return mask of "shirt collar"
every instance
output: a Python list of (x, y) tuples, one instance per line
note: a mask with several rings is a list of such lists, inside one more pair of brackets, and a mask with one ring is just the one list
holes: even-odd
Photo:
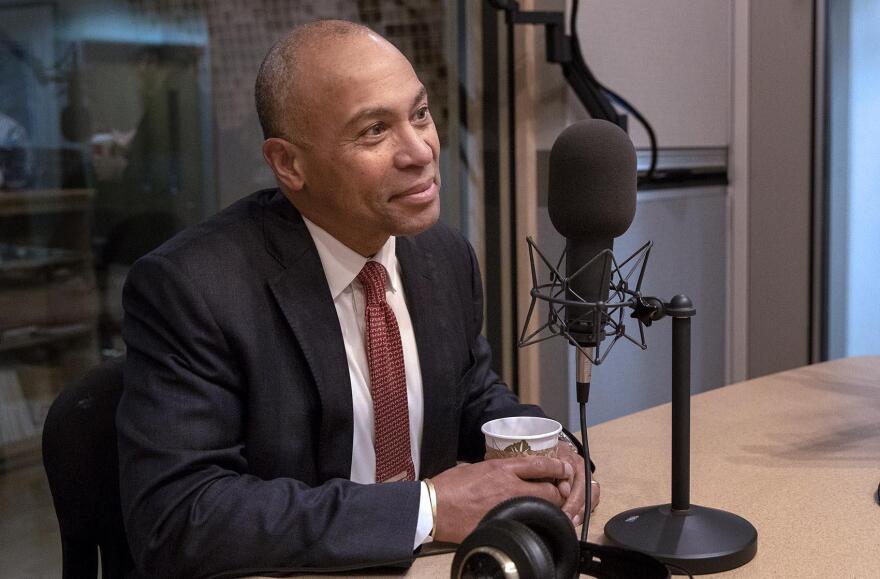
[(390, 289), (395, 293), (400, 286), (399, 272), (397, 268), (396, 247), (396, 238), (392, 235), (374, 256), (368, 258), (361, 255), (338, 240), (325, 230), (303, 216), (304, 222), (314, 242), (334, 301), (345, 289), (349, 287), (369, 260), (376, 261), (383, 265), (388, 273)]

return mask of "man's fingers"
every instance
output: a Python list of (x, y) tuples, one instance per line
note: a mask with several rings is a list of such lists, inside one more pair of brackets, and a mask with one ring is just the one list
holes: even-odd
[(580, 463), (574, 469), (575, 475), (570, 487), (571, 491), (568, 495), (562, 509), (573, 522), (576, 526), (581, 521), (583, 512), (585, 507), (585, 489), (584, 485), (586, 478), (584, 469)]
[(562, 506), (565, 500), (556, 485), (548, 482), (540, 483), (524, 483), (523, 491), (519, 493), (522, 496), (532, 496), (545, 499), (558, 507)]
[(571, 492), (567, 497), (562, 509), (571, 520), (582, 514), (585, 506), (585, 492), (582, 479), (578, 479), (571, 487)]
[(555, 458), (535, 456), (510, 459), (503, 460), (504, 465), (511, 472), (522, 479), (570, 479), (574, 472), (570, 464)]
[(570, 496), (571, 492), (571, 485), (568, 480), (565, 480), (559, 483), (558, 483), (557, 487), (561, 495), (566, 499)]

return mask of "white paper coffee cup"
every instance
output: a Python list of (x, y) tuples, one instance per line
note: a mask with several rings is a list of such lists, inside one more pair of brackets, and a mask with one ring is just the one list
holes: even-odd
[(485, 437), (487, 453), (487, 458), (505, 458), (530, 455), (556, 456), (556, 450), (558, 442), (558, 436), (562, 429), (561, 423), (548, 418), (523, 416), (503, 418), (486, 422), (481, 429)]

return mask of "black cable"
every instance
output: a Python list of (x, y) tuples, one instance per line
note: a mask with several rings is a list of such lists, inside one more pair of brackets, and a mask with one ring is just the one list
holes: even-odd
[(650, 165), (644, 177), (646, 181), (650, 181), (653, 177), (656, 168), (658, 153), (658, 148), (656, 136), (652, 126), (642, 114), (630, 103), (618, 94), (602, 84), (589, 72), (580, 50), (580, 44), (577, 32), (576, 24), (576, 20), (579, 4), (579, 0), (572, 0), (572, 12), (570, 20), (570, 30), (572, 41), (572, 51), (575, 59), (583, 62), (583, 67), (590, 78), (598, 87), (603, 92), (620, 106), (632, 114), (644, 128), (648, 134), (651, 148), (651, 160)]
[(649, 137), (651, 150), (651, 159), (649, 167), (645, 175), (647, 181), (651, 180), (656, 168), (658, 153), (658, 147), (655, 133), (652, 127), (645, 117), (631, 104), (618, 94), (600, 83), (599, 88), (603, 91), (614, 101), (633, 115), (645, 129)]
[[(583, 525), (581, 531), (581, 541), (587, 542), (587, 534), (591, 516), (592, 506), (592, 492), (591, 485), (592, 475), (590, 466), (591, 462), (587, 432), (586, 415), (586, 403), (581, 402), (579, 406), (580, 416), (580, 426), (583, 449), (583, 456), (585, 468), (585, 504)], [(587, 389), (589, 388), (589, 384), (587, 384)]]
[(599, 81), (595, 77), (587, 64), (582, 52), (581, 47), (575, 26), (575, 21), (577, 10), (576, 3), (573, 8), (571, 24), (572, 33), (569, 38), (571, 57), (569, 61), (562, 64), (564, 73), (569, 83), (575, 91), (591, 117), (607, 120), (623, 128), (623, 121), (606, 94), (601, 90)]

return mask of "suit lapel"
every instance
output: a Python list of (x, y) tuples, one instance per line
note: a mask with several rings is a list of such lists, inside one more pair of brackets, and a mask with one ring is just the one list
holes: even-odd
[[(269, 204), (265, 213), (264, 228), (267, 250), (286, 268), (270, 282), (270, 288), (295, 336), (308, 363), (321, 400), (320, 436), (318, 468), (320, 479), (349, 478), (351, 470), (353, 419), (350, 376), (339, 321), (317, 250), (300, 215), (280, 192)], [(442, 353), (444, 346), (437, 337), (446, 335), (444, 318), (438, 313), (435, 302), (435, 267), (432, 254), (410, 238), (398, 237), (395, 252), (400, 263), (405, 293), (417, 345), (423, 385), (424, 412), (422, 440), (420, 448), (421, 472), (429, 476), (446, 466), (441, 446), (429, 442), (443, 439), (443, 432), (455, 426), (449, 424), (450, 417), (446, 410), (453, 385), (444, 383), (450, 378), (447, 358)]]
[(267, 206), (264, 223), (264, 233), (268, 250), (286, 268), (269, 283), (271, 290), (295, 336), (312, 373), (321, 401), (318, 471), (321, 480), (350, 477), (353, 428), (353, 414), (350, 379), (342, 335), (337, 315), (319, 256), (301, 216), (282, 194)]
[(396, 253), (400, 263), (407, 304), (415, 335), (422, 378), (424, 408), (422, 440), (420, 447), (420, 469), (422, 474), (434, 474), (442, 458), (438, 446), (429, 442), (440, 440), (439, 434), (449, 426), (446, 414), (440, 411), (441, 397), (449, 393), (448, 387), (443, 382), (448, 373), (441, 367), (444, 357), (436, 355), (440, 346), (437, 342), (437, 336), (443, 336), (442, 321), (437, 314), (434, 296), (434, 267), (432, 254), (421, 248), (410, 238), (397, 237)]

